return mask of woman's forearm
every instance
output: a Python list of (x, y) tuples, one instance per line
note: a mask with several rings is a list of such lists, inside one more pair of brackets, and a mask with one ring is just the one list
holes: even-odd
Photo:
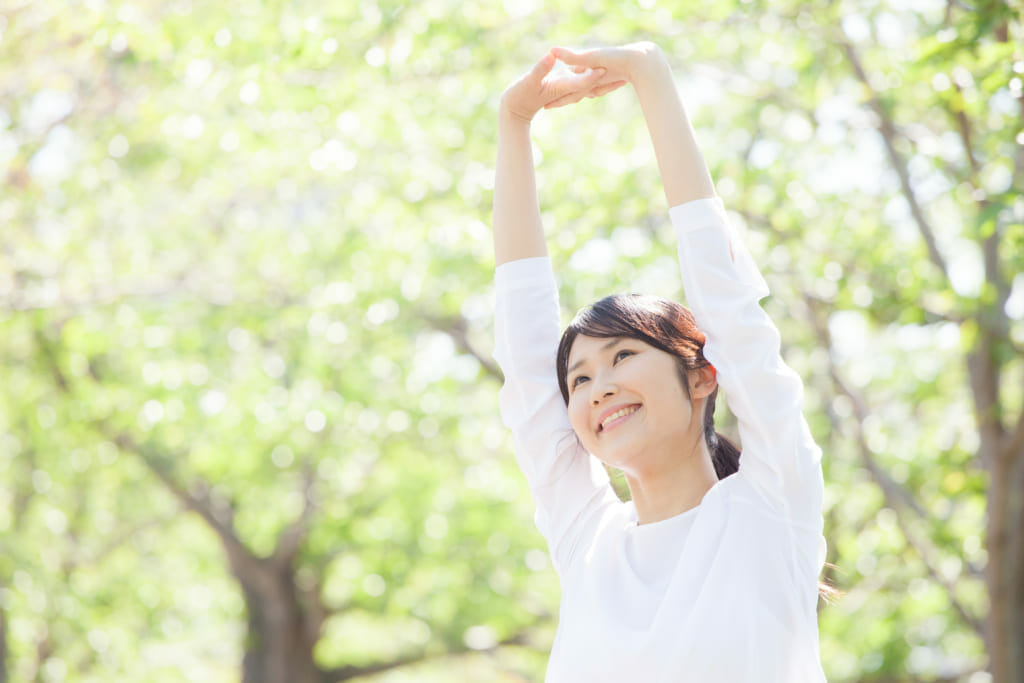
[[(715, 196), (714, 187), (674, 82), (669, 64), (661, 50), (651, 43), (577, 53), (556, 47), (504, 93), (499, 109), (498, 148), (493, 206), (495, 265), (521, 259), (547, 255), (537, 194), (530, 135), (530, 121), (540, 108), (561, 106), (586, 97), (600, 96), (630, 81), (636, 90), (653, 143), (666, 195), (670, 206)], [(552, 77), (550, 73), (556, 55), (578, 68), (573, 74)]]
[(537, 194), (530, 134), (530, 123), (509, 112), (505, 107), (501, 107), (499, 116), (497, 161), (493, 205), (493, 220), (495, 259), (496, 265), (519, 259), (547, 255)]
[(638, 59), (630, 79), (637, 93), (652, 141), (669, 206), (675, 206), (689, 201), (716, 196), (714, 186), (706, 164), (697, 144), (692, 126), (686, 113), (674, 82), (669, 64), (660, 49), (655, 49)]

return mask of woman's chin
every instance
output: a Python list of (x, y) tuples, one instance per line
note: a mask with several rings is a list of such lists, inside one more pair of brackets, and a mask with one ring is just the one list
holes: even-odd
[(608, 466), (623, 470), (628, 470), (636, 466), (640, 453), (640, 449), (630, 448), (602, 448), (599, 453), (594, 454), (602, 463)]

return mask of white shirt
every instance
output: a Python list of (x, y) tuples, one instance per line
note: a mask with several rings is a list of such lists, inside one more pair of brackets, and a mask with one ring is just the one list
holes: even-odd
[(559, 624), (547, 671), (547, 683), (609, 682), (796, 683), (824, 681), (819, 659), (816, 611), (817, 579), (823, 564), (821, 455), (801, 414), (802, 382), (781, 358), (778, 331), (758, 303), (769, 291), (749, 253), (730, 231), (720, 198), (697, 200), (669, 209), (679, 242), (679, 257), (687, 302), (706, 338), (704, 354), (717, 370), (718, 381), (737, 420), (743, 449), (738, 473), (717, 482), (696, 508), (662, 521), (637, 526), (634, 506), (617, 500), (602, 465), (584, 450), (572, 429), (556, 380), (555, 353), (560, 336), (557, 289), (548, 257), (503, 263), (496, 271), (496, 357), (506, 377), (499, 398), (502, 417), (513, 433), (516, 455), (537, 505), (536, 524), (546, 539), (562, 588)]

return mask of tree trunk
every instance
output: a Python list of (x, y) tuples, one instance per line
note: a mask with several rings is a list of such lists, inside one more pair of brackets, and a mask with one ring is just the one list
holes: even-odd
[(987, 545), (988, 556), (986, 579), (990, 603), (988, 641), (990, 668), (994, 683), (1016, 683), (1024, 680), (1024, 530), (1024, 458), (1021, 453), (1006, 453), (993, 458), (987, 513)]
[(240, 572), (236, 566), (235, 574), (242, 587), (248, 612), (248, 628), (242, 665), (242, 683), (319, 683), (323, 676), (314, 661), (312, 652), (317, 638), (308, 635), (315, 631), (301, 602), (293, 571), (268, 559), (252, 558)]

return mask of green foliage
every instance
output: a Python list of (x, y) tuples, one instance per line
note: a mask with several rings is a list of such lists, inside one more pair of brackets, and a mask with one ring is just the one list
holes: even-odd
[[(682, 3), (585, 1), (548, 7), (536, 2), (134, 2), (73, 2), (31, 1), (0, 11), (0, 302), (0, 607), (9, 622), (7, 671), (12, 680), (235, 680), (244, 646), (245, 600), (211, 525), (181, 503), (183, 491), (226, 520), (252, 555), (268, 557), (311, 500), (311, 522), (295, 562), (296, 581), (333, 609), (314, 651), (320, 667), (369, 665), (422, 653), (429, 659), (386, 680), (533, 680), (540, 678), (558, 604), (558, 586), (532, 522), (532, 505), (497, 414), (498, 378), (489, 371), (492, 266), (489, 228), (497, 98), (502, 88), (553, 43), (580, 45), (655, 39), (669, 52), (718, 186), (774, 291), (766, 305), (783, 330), (786, 357), (807, 381), (807, 416), (825, 453), (829, 555), (845, 598), (821, 612), (822, 659), (830, 681), (964, 678), (986, 666), (976, 625), (985, 615), (983, 528), (986, 490), (962, 353), (979, 343), (979, 315), (1009, 329), (999, 353), (1006, 374), (1022, 372), (1020, 281), (1008, 305), (1010, 278), (1024, 270), (1024, 226), (1019, 169), (1023, 54), (1019, 11), (1003, 5), (759, 2)], [(627, 91), (541, 116), (534, 124), (542, 202), (566, 314), (613, 290), (681, 296), (657, 170), (639, 109)], [(948, 276), (933, 263), (878, 127), (880, 115), (895, 122), (894, 148), (950, 269)], [(523, 635), (491, 657), (428, 658)], [(997, 281), (984, 282), (984, 240), (999, 240)], [(916, 502), (917, 509), (884, 493), (877, 473)], [(1005, 383), (1006, 414), (1021, 410), (1021, 395)]]

